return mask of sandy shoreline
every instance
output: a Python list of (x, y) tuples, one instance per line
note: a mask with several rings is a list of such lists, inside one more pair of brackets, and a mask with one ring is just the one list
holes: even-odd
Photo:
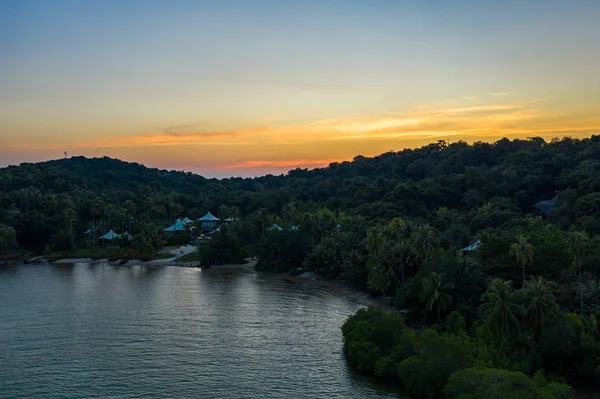
[[(120, 260), (111, 261), (108, 259), (75, 258), (66, 258), (55, 261), (39, 262), (58, 265), (71, 265), (80, 263), (95, 264), (107, 264), (115, 266), (121, 266), (125, 267), (136, 266), (165, 266), (188, 267), (199, 267), (203, 268), (198, 261), (183, 262), (177, 261), (177, 257), (172, 258), (152, 260), (148, 261), (144, 261), (136, 259), (130, 260)], [(206, 268), (236, 270), (244, 270), (253, 271), (256, 264), (256, 259), (243, 264), (231, 264), (206, 266)]]

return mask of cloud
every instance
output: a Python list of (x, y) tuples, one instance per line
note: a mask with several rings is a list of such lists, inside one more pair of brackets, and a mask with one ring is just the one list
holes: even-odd
[(298, 159), (294, 160), (273, 161), (269, 160), (251, 160), (225, 166), (221, 169), (229, 170), (255, 168), (268, 168), (275, 167), (284, 168), (309, 167), (321, 166), (336, 162), (340, 162), (340, 159)]
[(422, 122), (422, 119), (416, 119), (378, 119), (362, 121), (356, 121), (349, 124), (337, 127), (337, 130), (344, 132), (354, 132), (358, 133), (388, 128), (397, 128), (405, 126), (412, 126), (417, 125)]
[(517, 94), (519, 93), (511, 92), (493, 92), (488, 94), (491, 96), (501, 97), (508, 96)]
[(409, 108), (404, 111), (380, 116), (336, 118), (284, 124), (284, 118), (260, 119), (253, 124), (236, 122), (243, 128), (224, 128), (227, 122), (208, 121), (159, 127), (153, 131), (125, 136), (95, 135), (89, 139), (77, 141), (15, 141), (2, 146), (2, 151), (44, 154), (52, 153), (60, 155), (65, 150), (71, 153), (104, 154), (131, 158), (133, 154), (139, 162), (149, 161), (160, 166), (175, 165), (198, 165), (214, 174), (219, 170), (228, 173), (244, 175), (284, 172), (295, 167), (312, 168), (351, 158), (357, 154), (372, 155), (387, 151), (392, 147), (396, 150), (422, 145), (441, 139), (476, 141), (492, 141), (502, 137), (519, 137), (540, 136), (546, 138), (568, 135), (575, 137), (589, 136), (600, 129), (600, 106), (554, 108), (542, 100), (511, 101), (507, 98), (499, 98), (492, 101), (479, 100), (465, 107), (450, 101), (443, 103)]

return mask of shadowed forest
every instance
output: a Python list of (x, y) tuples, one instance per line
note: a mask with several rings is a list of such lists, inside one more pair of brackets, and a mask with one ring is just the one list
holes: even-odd
[[(556, 139), (500, 140), (494, 143), (438, 142), (421, 148), (364, 157), (314, 170), (294, 169), (285, 175), (254, 178), (209, 179), (190, 173), (154, 169), (109, 158), (91, 159), (80, 157), (0, 168), (0, 257), (21, 251), (37, 254), (100, 254), (114, 258), (150, 258), (165, 245), (186, 243), (195, 237), (194, 230), (167, 234), (163, 229), (184, 216), (195, 220), (210, 211), (222, 219), (231, 218), (201, 246), (196, 256), (204, 264), (239, 262), (250, 256), (258, 256), (257, 270), (295, 274), (309, 272), (325, 278), (345, 280), (359, 288), (387, 297), (398, 311), (385, 312), (377, 308), (362, 309), (342, 326), (350, 366), (399, 386), (415, 397), (484, 398), (500, 393), (502, 398), (573, 398), (573, 389), (596, 389), (600, 375), (600, 234), (600, 135), (586, 139)], [(106, 244), (97, 239), (110, 229), (132, 236)]]

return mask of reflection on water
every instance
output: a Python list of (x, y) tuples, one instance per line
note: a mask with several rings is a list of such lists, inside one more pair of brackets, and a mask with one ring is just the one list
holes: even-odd
[(397, 396), (369, 380), (349, 372), (343, 356), (340, 326), (360, 305), (318, 287), (284, 280), (251, 272), (227, 272), (189, 268), (161, 267), (157, 268), (78, 264), (73, 266), (26, 266), (0, 268), (0, 398), (69, 398), (92, 397), (144, 398), (153, 397), (242, 398), (389, 398)]

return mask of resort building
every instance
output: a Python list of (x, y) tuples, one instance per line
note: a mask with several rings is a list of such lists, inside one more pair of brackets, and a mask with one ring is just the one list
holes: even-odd
[(202, 232), (211, 232), (217, 229), (219, 226), (220, 219), (215, 216), (209, 211), (207, 214), (197, 220), (200, 224), (200, 228)]
[(167, 232), (182, 232), (186, 230), (186, 226), (184, 222), (181, 220), (177, 220), (174, 224), (164, 229)]
[(548, 200), (542, 201), (537, 202), (534, 206), (535, 209), (534, 214), (540, 215), (544, 217), (547, 217), (552, 209), (556, 208), (558, 204), (558, 194), (553, 198)]
[(479, 240), (476, 241), (476, 242), (466, 247), (461, 249), (460, 252), (471, 252), (480, 248), (482, 244), (483, 243)]
[(267, 228), (266, 231), (282, 231), (283, 229), (279, 226), (277, 224), (273, 224), (273, 225)]
[(115, 233), (111, 228), (109, 231), (109, 232), (98, 238), (105, 240), (110, 240), (117, 239), (121, 237), (120, 235)]

